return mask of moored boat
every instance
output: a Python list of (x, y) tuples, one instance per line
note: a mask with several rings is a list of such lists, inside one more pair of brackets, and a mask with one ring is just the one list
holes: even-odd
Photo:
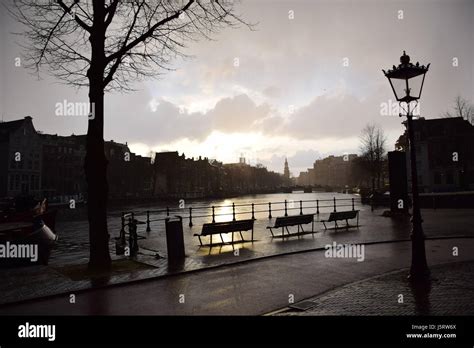
[[(48, 264), (50, 253), (58, 238), (55, 229), (56, 210), (47, 210), (46, 199), (41, 202), (35, 205), (33, 209), (25, 211), (16, 212), (10, 208), (2, 211), (2, 215), (0, 221), (0, 265)], [(35, 255), (18, 255), (9, 251), (35, 252)]]

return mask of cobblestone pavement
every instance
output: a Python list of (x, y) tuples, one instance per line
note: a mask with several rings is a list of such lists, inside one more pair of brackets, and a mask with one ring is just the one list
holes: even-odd
[[(325, 250), (310, 251), (260, 259), (215, 268), (134, 282), (130, 282), (81, 292), (74, 292), (77, 301), (72, 305), (69, 300), (70, 293), (13, 304), (0, 306), (0, 314), (7, 315), (168, 315), (258, 315), (272, 313), (293, 303), (299, 303), (309, 298), (316, 298), (318, 294), (331, 294), (342, 286), (392, 272), (404, 269), (409, 265), (411, 257), (411, 242), (392, 242), (364, 245), (364, 261), (351, 257), (329, 257)], [(398, 295), (403, 294), (407, 307), (410, 302), (410, 293), (408, 288), (402, 286), (396, 287), (390, 277), (387, 286), (383, 279), (364, 288), (351, 288), (341, 297), (346, 296), (344, 301), (338, 297), (333, 300), (336, 305), (340, 301), (344, 306), (342, 311), (359, 310), (363, 313), (377, 295), (365, 296), (363, 294), (379, 294), (383, 304), (375, 313), (390, 314), (390, 303), (398, 300)], [(474, 261), (474, 239), (469, 238), (426, 240), (427, 263), (436, 270), (436, 265)], [(457, 281), (457, 274), (433, 272), (440, 284), (452, 289), (450, 297), (469, 296), (469, 274), (473, 270), (461, 268), (461, 278), (467, 281)], [(439, 306), (447, 292), (438, 293), (435, 289), (431, 294), (440, 300), (431, 303), (433, 307)], [(464, 306), (453, 307), (452, 311), (457, 314), (471, 311), (472, 307)], [(402, 284), (406, 271), (393, 275)], [(353, 307), (352, 298), (362, 299), (360, 305)], [(453, 255), (453, 247), (459, 248), (459, 254)]]
[(474, 311), (474, 261), (468, 262), (459, 262), (431, 267), (431, 282), (412, 287), (408, 280), (406, 270), (389, 273), (346, 285), (317, 297), (302, 302), (306, 310), (289, 309), (275, 315), (306, 316), (333, 315), (366, 315), (370, 316), (385, 315), (441, 315), (445, 316), (454, 315), (473, 315)]
[[(164, 231), (155, 226), (149, 234), (139, 230), (140, 235), (146, 235), (147, 239), (140, 241), (140, 252), (135, 261), (151, 267), (138, 267), (127, 272), (115, 272), (103, 279), (73, 280), (61, 270), (68, 265), (86, 264), (88, 260), (88, 249), (87, 234), (78, 234), (73, 231), (87, 230), (87, 223), (81, 220), (61, 222), (59, 227), (64, 232), (60, 237), (58, 248), (53, 251), (49, 266), (41, 266), (0, 269), (0, 294), (0, 304), (15, 302), (40, 297), (91, 288), (106, 285), (110, 285), (192, 271), (237, 263), (266, 257), (322, 248), (334, 241), (338, 243), (367, 243), (400, 240), (408, 240), (409, 222), (408, 218), (392, 219), (381, 216), (383, 209), (372, 211), (367, 206), (361, 212), (359, 228), (341, 229), (336, 231), (332, 229), (324, 230), (318, 221), (327, 215), (316, 216), (315, 224), (317, 232), (299, 237), (272, 239), (265, 227), (272, 222), (267, 218), (258, 216), (255, 225), (255, 242), (239, 243), (232, 245), (217, 246), (212, 248), (198, 246), (197, 239), (191, 234), (198, 232), (204, 221), (196, 220), (192, 230), (185, 226), (186, 258), (181, 267), (169, 268), (166, 256), (166, 243)], [(461, 235), (474, 237), (474, 220), (470, 218), (474, 210), (464, 209), (443, 210), (423, 210), (425, 235), (430, 238)], [(119, 230), (118, 222), (119, 218), (115, 216), (110, 222), (110, 231)], [(118, 260), (124, 258), (112, 255), (113, 259)], [(114, 246), (111, 241), (110, 247), (113, 253)]]

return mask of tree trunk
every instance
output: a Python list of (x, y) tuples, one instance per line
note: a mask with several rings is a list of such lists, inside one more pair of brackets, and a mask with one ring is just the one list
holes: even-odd
[(381, 188), (381, 170), (379, 167), (377, 174), (377, 187), (379, 191)]
[(93, 1), (94, 11), (94, 22), (93, 29), (90, 39), (92, 51), (91, 64), (88, 73), (89, 85), (89, 97), (91, 110), (93, 114), (89, 116), (86, 148), (85, 169), (86, 179), (88, 186), (88, 210), (90, 253), (89, 268), (95, 270), (109, 269), (111, 265), (109, 250), (109, 236), (107, 226), (107, 199), (108, 195), (107, 172), (107, 161), (104, 151), (104, 88), (105, 52), (104, 48), (105, 40), (105, 30), (104, 21), (105, 13), (103, 0)]

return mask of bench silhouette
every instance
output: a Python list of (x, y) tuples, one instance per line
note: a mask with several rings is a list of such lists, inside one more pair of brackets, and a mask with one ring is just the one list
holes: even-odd
[(299, 215), (284, 217), (278, 217), (276, 218), (274, 226), (268, 226), (267, 229), (270, 229), (273, 238), (275, 236), (272, 230), (278, 228), (282, 228), (282, 238), (284, 235), (285, 228), (289, 236), (290, 234), (288, 227), (298, 225), (298, 235), (301, 232), (305, 232), (302, 225), (312, 223), (312, 228), (311, 232), (314, 232), (314, 214), (305, 214), (303, 215)]
[(212, 245), (212, 236), (219, 233), (222, 243), (224, 243), (222, 236), (223, 233), (232, 233), (232, 243), (234, 243), (234, 232), (239, 232), (242, 241), (244, 241), (242, 231), (246, 231), (251, 230), (251, 241), (253, 241), (253, 233), (254, 219), (248, 219), (244, 220), (241, 220), (224, 222), (210, 223), (203, 224), (202, 230), (200, 234), (194, 234), (194, 236), (197, 236), (202, 247), (203, 245), (201, 237), (206, 236), (210, 237), (210, 245)]
[(352, 210), (350, 211), (332, 212), (327, 220), (321, 220), (321, 221), (327, 231), (326, 222), (334, 222), (335, 224), (335, 230), (339, 227), (337, 223), (337, 221), (341, 221), (345, 220), (346, 222), (346, 228), (352, 227), (350, 226), (349, 225), (348, 220), (351, 219), (357, 218), (357, 228), (359, 225), (359, 210)]

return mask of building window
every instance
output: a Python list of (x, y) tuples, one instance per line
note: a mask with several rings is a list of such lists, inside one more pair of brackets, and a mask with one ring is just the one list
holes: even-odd
[(15, 190), (19, 190), (20, 186), (20, 176), (21, 175), (17, 174), (15, 176)]
[(451, 172), (447, 172), (446, 175), (446, 184), (454, 184), (454, 182), (453, 173)]
[(440, 185), (441, 183), (441, 174), (439, 172), (435, 172), (434, 175), (434, 184), (436, 185)]

